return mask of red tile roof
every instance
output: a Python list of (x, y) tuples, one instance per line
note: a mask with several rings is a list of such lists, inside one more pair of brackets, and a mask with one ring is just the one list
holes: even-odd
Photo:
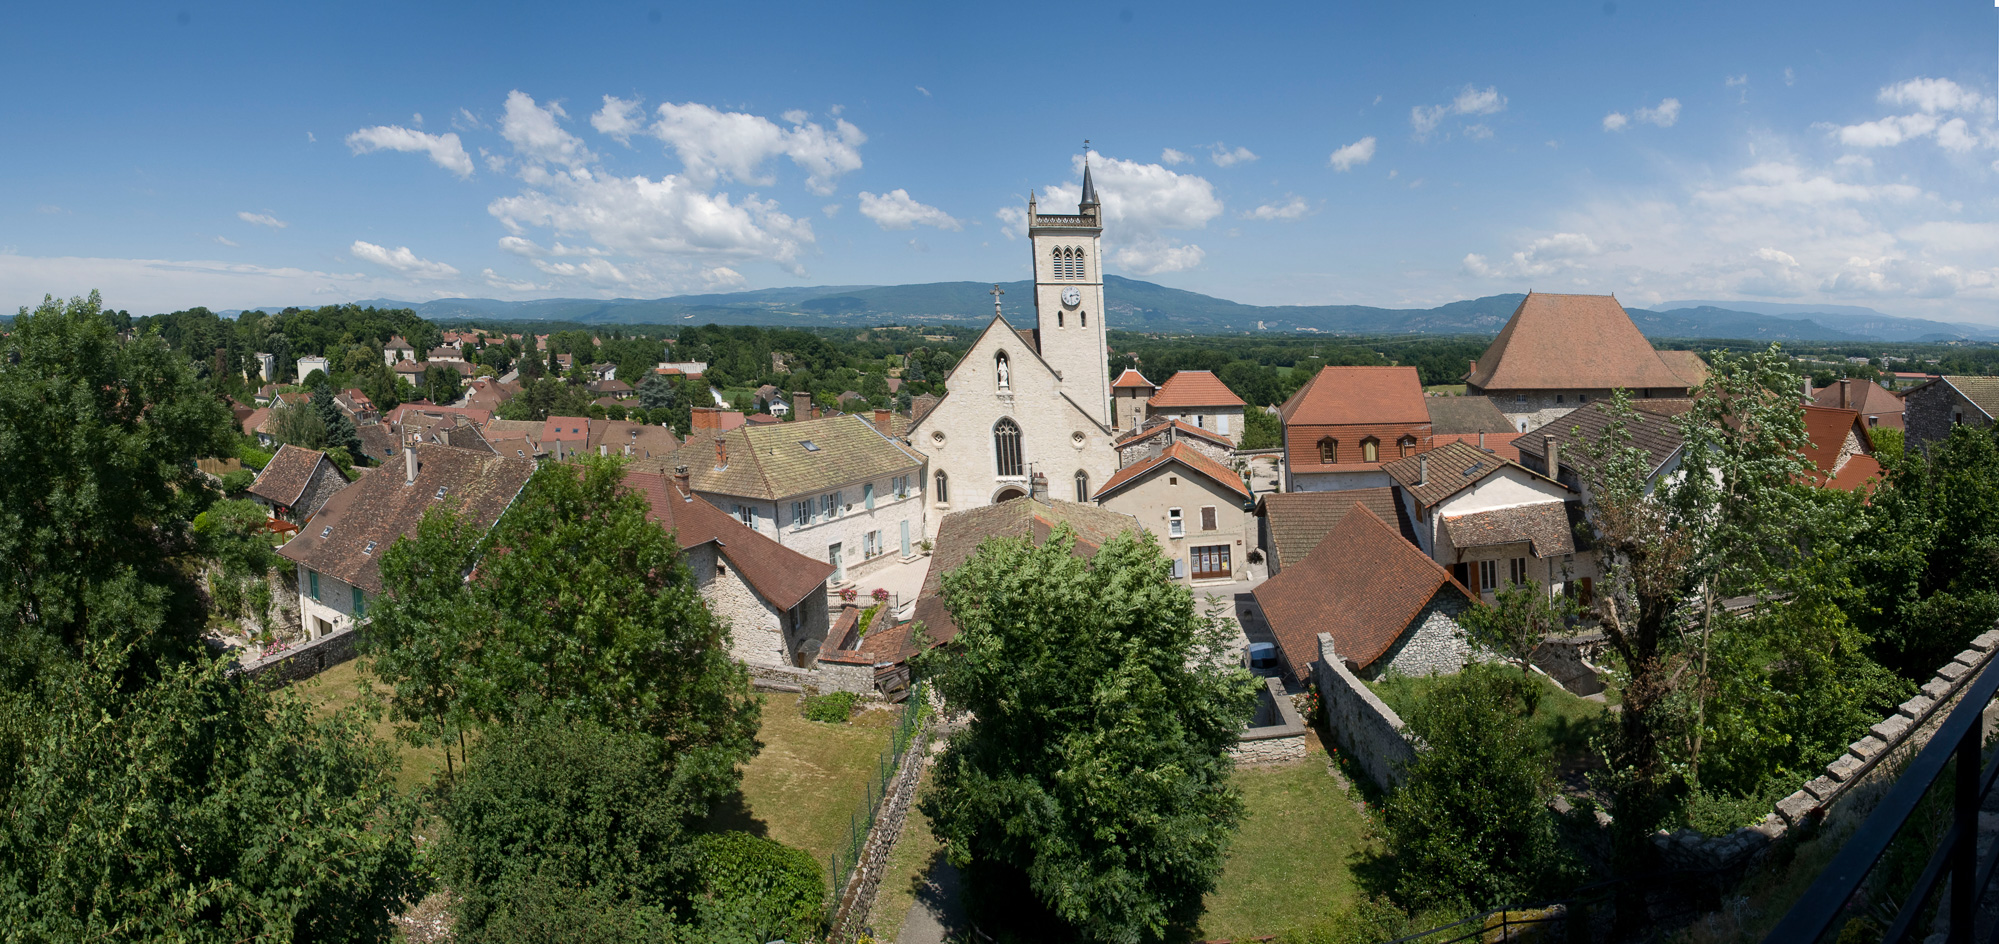
[[(1862, 379), (1851, 379), (1829, 385), (1813, 393), (1813, 401), (1816, 405), (1824, 407), (1853, 409), (1869, 419), (1869, 425), (1881, 427), (1904, 428), (1904, 400), (1875, 382)], [(1845, 403), (1841, 404), (1842, 384), (1845, 384)]]
[(1145, 440), (1164, 433), (1171, 429), (1176, 436), (1185, 435), (1209, 441), (1233, 450), (1235, 444), (1229, 437), (1176, 419), (1172, 420), (1152, 420), (1145, 426), (1126, 434), (1114, 442), (1115, 447), (1121, 447)]
[(821, 592), (834, 571), (833, 565), (810, 558), (748, 528), (716, 506), (683, 493), (668, 475), (628, 470), (624, 484), (645, 497), (651, 508), (651, 517), (672, 533), (682, 550), (712, 542), (757, 594), (778, 610), (788, 610), (815, 592)]
[[(1870, 478), (1879, 479), (1883, 471), (1872, 455), (1871, 437), (1859, 411), (1809, 405), (1803, 409), (1809, 444), (1804, 453), (1816, 468), (1815, 481), (1818, 485), (1849, 491), (1866, 486)], [(1859, 447), (1841, 463), (1839, 458), (1849, 436), (1857, 438)]]
[(1147, 409), (1169, 409), (1216, 406), (1221, 407), (1246, 407), (1247, 403), (1234, 393), (1211, 371), (1181, 370), (1169, 377), (1148, 400)]
[[(295, 506), (321, 464), (327, 461), (323, 452), (284, 443), (260, 472), (248, 491), (277, 505), (289, 508)], [(346, 477), (328, 462), (329, 468), (345, 482)]]
[(1120, 470), (1091, 497), (1100, 502), (1113, 493), (1138, 480), (1153, 470), (1168, 464), (1178, 464), (1190, 472), (1207, 478), (1231, 490), (1246, 501), (1252, 497), (1244, 486), (1240, 476), (1189, 446), (1176, 442), (1168, 446), (1158, 455)]
[(1158, 386), (1147, 380), (1138, 370), (1127, 368), (1112, 385), (1112, 389), (1138, 388), (1153, 389)]
[(1354, 507), (1364, 507), (1386, 523), (1391, 523), (1402, 536), (1412, 544), (1417, 543), (1417, 535), (1394, 486), (1322, 492), (1298, 492), (1266, 494), (1258, 499), (1256, 514), (1264, 519), (1279, 569), (1302, 560), (1311, 553)]
[(1336, 654), (1364, 671), (1387, 654), (1410, 626), (1411, 621), (1440, 593), (1456, 592), (1468, 600), (1475, 599), (1447, 571), (1357, 502), (1310, 554), (1255, 589), (1254, 595), (1291, 671), (1302, 681), (1319, 656), (1316, 635), (1322, 631), (1332, 635)]
[(473, 407), (459, 407), (435, 405), (424, 400), (399, 405), (381, 418), (384, 423), (403, 423), (406, 411), (420, 411), (424, 413), (440, 415), (454, 414), (464, 416), (475, 425), (483, 426), (492, 420), (493, 410)]
[(1487, 350), (1474, 365), (1466, 383), (1476, 391), (1497, 390), (1686, 388), (1690, 383), (1665, 362), (1613, 296), (1529, 293)]
[(1709, 375), (1709, 368), (1698, 352), (1679, 350), (1658, 350), (1657, 355), (1673, 372), (1683, 380), (1690, 389), (1705, 383)]
[(587, 443), (589, 436), (589, 419), (585, 417), (549, 416), (545, 422), (540, 441), (546, 443), (559, 441)]
[(1431, 419), (1417, 369), (1412, 366), (1328, 366), (1308, 381), (1280, 408), (1280, 416), (1286, 425), (1353, 425), (1422, 424), (1428, 428)]

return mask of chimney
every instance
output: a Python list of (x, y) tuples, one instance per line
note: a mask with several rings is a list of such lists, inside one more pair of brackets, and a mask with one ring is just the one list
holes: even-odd
[(696, 407), (692, 409), (691, 425), (694, 430), (714, 429), (719, 428), (718, 412), (716, 408), (710, 407)]
[(1486, 450), (1485, 439), (1486, 432), (1482, 430), (1478, 433), (1478, 447), (1482, 450)]
[(1543, 442), (1548, 471), (1547, 474), (1549, 478), (1559, 478), (1560, 464), (1559, 445), (1553, 436), (1543, 435)]
[(1813, 399), (1813, 394), (1811, 378), (1808, 375), (1803, 378), (1802, 385), (1802, 389), (1805, 400), (1809, 401)]
[(717, 437), (715, 441), (716, 445), (716, 459), (714, 469), (719, 470), (726, 469), (728, 465), (727, 449), (725, 439), (721, 437)]
[(884, 409), (876, 409), (874, 413), (874, 425), (882, 435), (890, 435), (892, 427), (891, 420), (891, 411)]
[(405, 459), (406, 485), (412, 485), (417, 475), (418, 469), (418, 461), (415, 448), (415, 441), (406, 442), (404, 451)]
[(1032, 474), (1030, 478), (1030, 497), (1038, 501), (1048, 502), (1048, 488), (1046, 476), (1038, 471)]
[(1850, 380), (1842, 378), (1839, 382), (1839, 407), (1842, 409), (1850, 409)]
[(805, 391), (794, 391), (792, 395), (792, 409), (795, 419), (801, 420), (813, 418), (813, 405), (811, 393)]
[(691, 501), (691, 477), (689, 467), (685, 465), (675, 465), (673, 479), (684, 501)]
[(1419, 461), (1419, 473), (1417, 485), (1419, 487), (1427, 485), (1427, 475), (1428, 461), (1426, 453), (1419, 453), (1418, 457)]

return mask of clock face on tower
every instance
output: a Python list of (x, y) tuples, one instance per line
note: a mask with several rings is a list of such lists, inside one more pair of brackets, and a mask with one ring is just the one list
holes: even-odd
[(1081, 299), (1080, 292), (1074, 287), (1066, 288), (1061, 297), (1062, 304), (1068, 307), (1074, 307), (1079, 305)]

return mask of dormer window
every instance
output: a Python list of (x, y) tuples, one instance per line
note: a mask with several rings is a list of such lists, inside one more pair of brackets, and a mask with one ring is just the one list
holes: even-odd
[(1401, 457), (1405, 457), (1411, 454), (1414, 450), (1416, 443), (1415, 437), (1405, 435), (1398, 440), (1398, 445)]
[(1361, 445), (1362, 462), (1375, 462), (1379, 461), (1378, 449), (1379, 443), (1378, 439), (1370, 436), (1362, 440)]
[(820, 448), (811, 440), (800, 441), (800, 445), (808, 452), (819, 452)]
[(1338, 460), (1338, 441), (1329, 437), (1319, 440), (1318, 445), (1319, 459), (1322, 464), (1336, 464)]

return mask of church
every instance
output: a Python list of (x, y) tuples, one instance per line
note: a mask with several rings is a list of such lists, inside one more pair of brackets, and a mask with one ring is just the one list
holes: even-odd
[(996, 295), (994, 318), (947, 378), (948, 394), (910, 427), (908, 442), (929, 456), (931, 506), (926, 528), (932, 538), (945, 514), (1025, 496), (1041, 487), (1052, 499), (1085, 502), (1118, 471), (1108, 372), (1107, 329), (1101, 246), (1101, 207), (1086, 163), (1079, 204), (1074, 214), (1041, 214), (1031, 194), (1027, 214), (1034, 273), (1035, 326), (1029, 330), (1012, 326), (1000, 313)]

